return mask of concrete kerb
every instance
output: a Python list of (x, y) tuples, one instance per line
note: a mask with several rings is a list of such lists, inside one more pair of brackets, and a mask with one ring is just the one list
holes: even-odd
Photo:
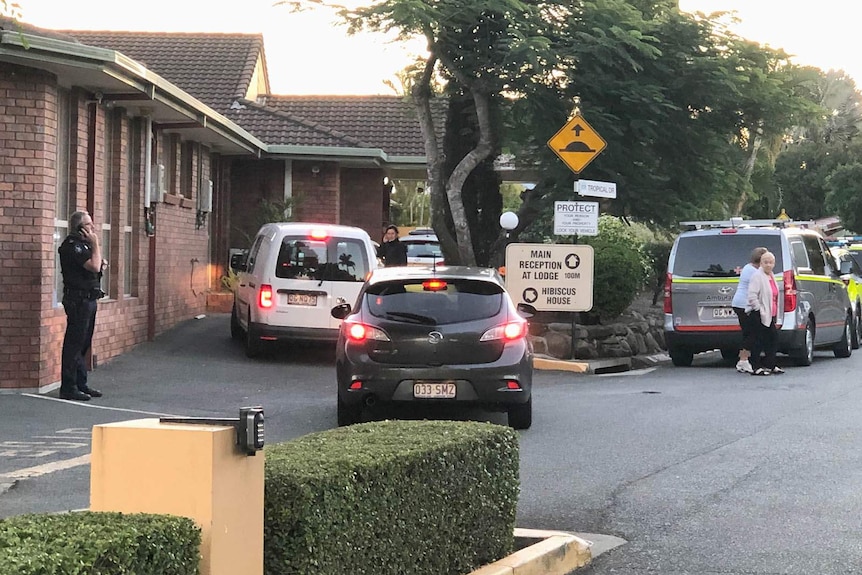
[(592, 543), (573, 534), (565, 532), (515, 528), (515, 538), (538, 539), (538, 542), (521, 549), (498, 561), (473, 571), (469, 575), (566, 575), (590, 562), (592, 557), (591, 550)]
[(597, 374), (622, 372), (654, 366), (670, 360), (666, 352), (652, 355), (614, 358), (606, 358), (591, 360), (562, 360), (543, 355), (534, 356), (534, 369), (545, 370), (567, 371), (577, 373)]

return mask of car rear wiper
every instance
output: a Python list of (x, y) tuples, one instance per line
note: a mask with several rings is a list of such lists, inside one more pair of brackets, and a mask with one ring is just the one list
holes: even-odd
[(432, 325), (436, 324), (436, 319), (428, 316), (406, 312), (386, 312), (386, 319), (408, 319), (416, 321), (418, 323)]
[(738, 277), (738, 274), (733, 270), (728, 270), (709, 269), (705, 270), (694, 270), (692, 273), (692, 277)]

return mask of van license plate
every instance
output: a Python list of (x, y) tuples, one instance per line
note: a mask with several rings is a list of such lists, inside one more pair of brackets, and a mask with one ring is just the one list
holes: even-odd
[(713, 308), (712, 313), (713, 311), (713, 318), (723, 318), (736, 317), (736, 313), (732, 308), (726, 307), (722, 307), (718, 308)]
[(453, 382), (416, 382), (414, 385), (414, 397), (426, 399), (454, 399), (456, 396), (456, 384)]
[(287, 303), (290, 305), (315, 306), (317, 305), (317, 295), (304, 294), (294, 293), (287, 293)]

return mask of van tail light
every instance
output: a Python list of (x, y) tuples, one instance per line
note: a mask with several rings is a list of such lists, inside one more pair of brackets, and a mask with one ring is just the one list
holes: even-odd
[(345, 322), (346, 333), (350, 342), (360, 343), (368, 340), (381, 341), (391, 341), (386, 333), (378, 328), (357, 322)]
[(504, 342), (514, 341), (525, 337), (527, 333), (527, 321), (515, 321), (496, 326), (488, 330), (481, 336), (480, 341), (489, 341), (504, 340)]
[(263, 284), (260, 288), (258, 295), (258, 303), (259, 307), (263, 309), (268, 309), (274, 306), (273, 298), (273, 293), (272, 286), (267, 284)]
[(788, 270), (783, 273), (784, 306), (784, 312), (792, 312), (796, 310), (797, 304), (797, 288), (795, 280), (795, 276), (792, 270)]
[(665, 281), (664, 292), (663, 313), (668, 314), (673, 314), (672, 297), (672, 274), (667, 272)]

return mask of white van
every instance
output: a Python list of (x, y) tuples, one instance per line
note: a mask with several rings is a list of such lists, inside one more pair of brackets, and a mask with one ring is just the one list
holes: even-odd
[(340, 320), (333, 318), (330, 312), (333, 307), (341, 303), (354, 304), (367, 275), (379, 266), (374, 245), (367, 232), (359, 228), (339, 225), (291, 222), (266, 224), (258, 231), (244, 264), (239, 265), (239, 282), (235, 294), (231, 320), (231, 336), (244, 341), (247, 355), (253, 357), (259, 354), (265, 342), (292, 340), (317, 341), (337, 341)]

